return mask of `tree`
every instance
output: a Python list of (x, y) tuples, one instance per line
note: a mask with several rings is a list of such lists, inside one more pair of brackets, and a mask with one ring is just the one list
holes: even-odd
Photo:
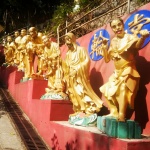
[(54, 11), (57, 5), (59, 5), (61, 0), (52, 2), (51, 0), (1, 0), (0, 11), (0, 25), (1, 23), (4, 27), (5, 25), (5, 32), (8, 33), (12, 32), (13, 31), (26, 26), (34, 26), (37, 24), (45, 22), (46, 20), (51, 18)]

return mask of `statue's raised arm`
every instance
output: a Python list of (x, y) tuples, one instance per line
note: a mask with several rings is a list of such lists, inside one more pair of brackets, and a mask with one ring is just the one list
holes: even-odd
[(107, 52), (107, 41), (104, 41), (103, 44), (102, 55), (104, 56), (105, 62), (109, 62), (111, 59), (114, 63), (115, 69), (113, 74), (110, 77), (107, 83), (100, 87), (100, 91), (104, 94), (106, 101), (110, 110), (110, 112), (109, 116), (115, 117), (116, 118), (120, 121), (125, 121), (126, 113), (126, 109), (129, 104), (130, 108), (134, 108), (134, 101), (138, 88), (138, 87), (140, 76), (136, 69), (135, 62), (135, 57), (138, 52), (139, 49), (141, 49), (145, 40), (149, 35), (149, 33), (147, 30), (143, 30), (139, 31), (140, 37), (134, 34), (129, 34), (124, 31), (124, 24), (122, 19), (118, 18), (113, 20), (110, 24), (111, 28), (115, 34), (115, 36), (111, 41), (110, 47), (109, 48)]

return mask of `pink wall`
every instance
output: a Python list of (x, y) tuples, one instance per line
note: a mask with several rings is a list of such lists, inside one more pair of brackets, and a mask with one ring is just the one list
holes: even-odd
[[(137, 63), (137, 69), (141, 76), (140, 85), (140, 87), (137, 96), (135, 100), (135, 109), (134, 113), (133, 111), (127, 113), (128, 118), (130, 118), (134, 119), (139, 122), (143, 130), (143, 134), (147, 134), (150, 135), (150, 87), (150, 43), (149, 43), (139, 52), (139, 56), (136, 57)], [(96, 94), (100, 97), (105, 101), (99, 90), (99, 87), (108, 80), (109, 77), (112, 73), (114, 69), (113, 63), (112, 62), (106, 63), (108, 64), (105, 63), (103, 57), (100, 61), (95, 61), (91, 60), (90, 71), (90, 76), (91, 84)], [(109, 23), (101, 28), (98, 29), (76, 40), (79, 44), (87, 49), (89, 44), (90, 40), (94, 34), (94, 33), (100, 29), (106, 29), (109, 33), (111, 37), (111, 39), (114, 35), (111, 29), (110, 28)], [(66, 47), (64, 44), (61, 48), (62, 58), (64, 58), (66, 53)], [(150, 10), (150, 3), (147, 4), (137, 10)], [(123, 19), (125, 22), (130, 15), (125, 15), (124, 14)], [(107, 106), (106, 103), (105, 106)]]

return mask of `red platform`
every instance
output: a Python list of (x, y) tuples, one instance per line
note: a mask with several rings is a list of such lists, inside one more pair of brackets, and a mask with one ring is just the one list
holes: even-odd
[[(98, 149), (105, 150), (146, 150), (150, 149), (150, 139), (145, 138), (138, 140), (127, 140), (112, 138), (107, 136), (100, 131), (95, 127), (83, 127), (70, 125), (67, 120), (68, 120), (69, 114), (73, 113), (72, 109), (72, 105), (70, 101), (64, 100), (41, 100), (40, 97), (45, 93), (45, 89), (47, 86), (47, 80), (30, 80), (26, 82), (19, 82), (22, 77), (22, 73), (15, 70), (12, 72), (11, 70), (8, 76), (8, 88), (15, 100), (20, 106), (25, 113), (29, 118), (32, 123), (46, 143), (53, 149), (57, 150), (60, 149), (64, 150), (67, 149), (72, 150), (70, 149), (89, 150), (100, 150)], [(7, 67), (5, 72), (9, 72)]]

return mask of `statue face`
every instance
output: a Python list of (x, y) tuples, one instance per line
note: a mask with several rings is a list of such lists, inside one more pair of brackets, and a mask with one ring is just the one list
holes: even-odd
[(15, 37), (18, 37), (19, 36), (19, 32), (17, 30), (14, 34)]
[(37, 37), (37, 33), (35, 28), (33, 27), (32, 26), (29, 30), (29, 33), (32, 38), (36, 38)]
[(114, 20), (111, 22), (111, 27), (114, 33), (119, 37), (123, 37), (124, 35), (124, 25), (122, 21), (118, 19)]
[(42, 40), (44, 44), (45, 45), (49, 45), (50, 41), (48, 37), (47, 36), (43, 36), (42, 39)]
[(69, 49), (73, 47), (73, 44), (71, 38), (67, 36), (65, 36), (65, 42)]
[(7, 38), (7, 42), (12, 42), (12, 40), (11, 36), (8, 36)]
[(21, 36), (25, 36), (26, 34), (26, 30), (24, 29), (22, 30), (21, 31)]

